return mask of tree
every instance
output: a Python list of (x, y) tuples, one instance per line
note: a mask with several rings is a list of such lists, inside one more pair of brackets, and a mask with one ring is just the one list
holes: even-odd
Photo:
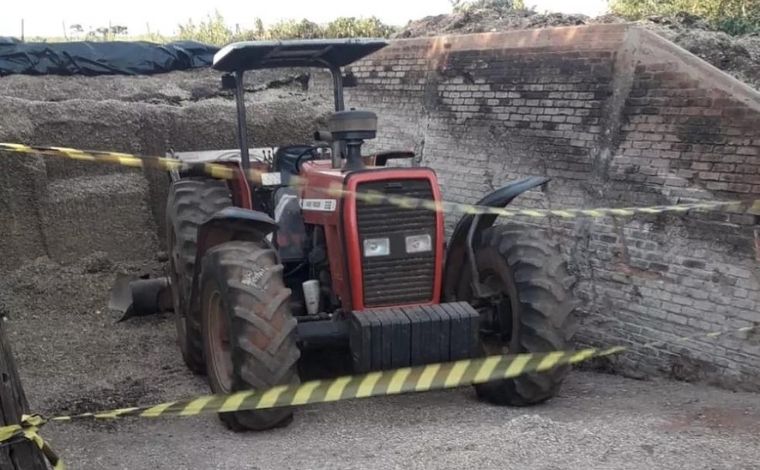
[(207, 19), (196, 24), (190, 19), (185, 25), (179, 25), (179, 39), (184, 40), (194, 40), (210, 44), (219, 45), (224, 45), (230, 43), (234, 33), (227, 27), (223, 17), (217, 10), (213, 15), (208, 15)]
[(306, 19), (298, 20), (286, 20), (276, 23), (269, 27), (266, 33), (266, 37), (273, 39), (294, 39), (298, 38), (305, 39), (311, 39), (318, 38), (323, 36), (322, 28), (317, 24)]
[(255, 26), (254, 33), (255, 37), (260, 39), (265, 37), (266, 33), (265, 28), (263, 22), (261, 18), (256, 18), (254, 24), (255, 22)]
[[(97, 33), (102, 36), (102, 41), (106, 41), (109, 39), (108, 34), (109, 36), (110, 29), (107, 27), (99, 27), (94, 30), (95, 33)], [(93, 34), (92, 30), (90, 33)]]
[(450, 0), (451, 5), (454, 12), (465, 12), (475, 10), (493, 10), (502, 13), (507, 13), (516, 10), (525, 10), (525, 4), (524, 0)]
[(324, 36), (330, 38), (368, 37), (387, 37), (395, 31), (393, 27), (383, 23), (375, 16), (368, 18), (340, 17), (327, 24), (324, 31)]
[(614, 0), (610, 0), (610, 8), (612, 12), (629, 20), (638, 20), (652, 16), (669, 16), (684, 12), (704, 18), (714, 27), (732, 34), (741, 34), (760, 30), (760, 0)]
[(266, 28), (261, 18), (254, 18), (254, 29), (244, 29), (237, 27), (234, 33), (227, 26), (221, 14), (217, 11), (214, 15), (209, 15), (206, 20), (197, 24), (190, 20), (186, 23), (179, 26), (179, 39), (186, 40), (193, 40), (218, 45), (223, 45), (236, 41), (271, 39), (297, 39), (367, 37), (388, 37), (394, 32), (395, 28), (382, 22), (376, 17), (363, 18), (347, 17), (341, 17), (323, 26), (306, 19), (296, 20), (283, 20)]
[(110, 27), (110, 34), (113, 36), (128, 35), (128, 27), (121, 25), (114, 25)]
[(76, 39), (80, 38), (84, 33), (84, 29), (82, 25), (80, 24), (73, 24), (69, 26), (69, 37)]

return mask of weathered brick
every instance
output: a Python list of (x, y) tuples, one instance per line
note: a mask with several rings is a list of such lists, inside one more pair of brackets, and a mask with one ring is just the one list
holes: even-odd
[[(760, 197), (760, 131), (757, 126), (758, 113), (724, 90), (716, 90), (714, 78), (702, 79), (698, 68), (685, 70), (679, 61), (658, 57), (657, 53), (637, 57), (644, 62), (635, 69), (630, 96), (610, 102), (611, 72), (620, 73), (609, 57), (591, 55), (586, 43), (576, 42), (572, 60), (545, 46), (533, 45), (526, 55), (519, 34), (497, 33), (488, 36), (494, 49), (473, 51), (452, 40), (451, 47), (442, 52), (449, 73), (467, 69), (468, 84), (460, 77), (441, 79), (436, 56), (419, 62), (417, 72), (398, 70), (402, 83), (377, 82), (346, 90), (349, 104), (377, 110), (380, 117), (379, 138), (371, 149), (418, 148), (424, 142), (423, 163), (437, 170), (445, 199), (470, 203), (500, 184), (525, 176), (540, 174), (554, 178), (544, 191), (532, 191), (512, 202), (517, 207), (574, 207), (653, 205), (701, 200)], [(752, 234), (755, 215), (716, 213), (644, 215), (629, 219), (531, 221), (532, 226), (545, 226), (557, 238), (577, 277), (585, 324), (577, 337), (583, 343), (634, 345), (631, 366), (645, 370), (667, 370), (675, 357), (693, 358), (715, 367), (708, 379), (717, 382), (751, 364), (760, 364), (760, 352), (722, 338), (649, 348), (642, 355), (635, 345), (659, 339), (668, 341), (715, 326), (745, 324), (757, 320), (756, 306), (760, 303), (760, 281), (749, 274), (755, 255)], [(393, 59), (383, 50), (366, 67), (367, 76)], [(406, 56), (431, 54), (427, 40), (418, 40)], [(450, 233), (458, 217), (446, 217), (446, 227)], [(760, 373), (754, 378), (742, 378), (760, 388)], [(618, 317), (619, 322), (602, 322), (605, 315)]]
[(716, 181), (720, 179), (721, 174), (714, 172), (700, 172), (698, 175), (699, 178), (703, 180), (712, 180)]
[(739, 147), (736, 152), (740, 155), (747, 155), (756, 156), (760, 155), (760, 147)]

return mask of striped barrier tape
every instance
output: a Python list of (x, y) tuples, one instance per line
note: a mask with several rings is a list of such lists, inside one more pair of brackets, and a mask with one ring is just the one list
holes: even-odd
[[(315, 380), (296, 385), (281, 385), (262, 391), (243, 391), (225, 395), (207, 395), (186, 400), (169, 402), (150, 406), (124, 408), (98, 412), (91, 412), (74, 415), (45, 418), (39, 415), (24, 415), (21, 424), (0, 427), (0, 443), (8, 444), (13, 438), (32, 440), (42, 451), (55, 470), (65, 470), (64, 463), (38, 434), (39, 428), (50, 422), (70, 422), (78, 420), (98, 420), (131, 417), (151, 418), (175, 416), (193, 416), (205, 413), (247, 411), (312, 404), (354, 399), (438, 390), (519, 377), (525, 374), (546, 372), (556, 367), (581, 363), (592, 359), (614, 355), (627, 351), (628, 347), (617, 346), (605, 349), (590, 348), (577, 351), (562, 351), (495, 356), (374, 372), (353, 376), (346, 376), (328, 380)], [(682, 341), (704, 337), (713, 338), (727, 334), (732, 334), (760, 329), (760, 323), (749, 326), (682, 337), (674, 341)], [(653, 341), (642, 346), (648, 347), (664, 341)]]
[(204, 413), (244, 411), (330, 402), (352, 399), (445, 389), (503, 379), (518, 377), (525, 374), (545, 372), (559, 366), (575, 364), (597, 357), (607, 356), (622, 352), (623, 348), (614, 347), (606, 349), (587, 349), (574, 351), (496, 356), (367, 373), (361, 375), (341, 377), (329, 380), (315, 380), (296, 385), (276, 386), (263, 391), (243, 391), (225, 395), (208, 395), (182, 401), (169, 402), (151, 406), (124, 408), (112, 410), (46, 418), (39, 415), (23, 415), (21, 424), (0, 427), (0, 442), (6, 442), (16, 438), (32, 440), (41, 450), (55, 470), (65, 470), (65, 464), (38, 434), (39, 428), (50, 422), (67, 422), (86, 419), (112, 419), (129, 416), (147, 418), (174, 416), (192, 416)]
[[(639, 214), (682, 213), (690, 211), (709, 211), (722, 210), (760, 214), (760, 199), (741, 201), (713, 201), (643, 207), (576, 209), (510, 209), (442, 201), (435, 201), (402, 196), (388, 195), (374, 191), (352, 193), (339, 186), (333, 186), (324, 190), (329, 196), (338, 197), (352, 194), (358, 199), (371, 204), (387, 203), (403, 208), (414, 209), (418, 208), (447, 213), (494, 215), (505, 217), (524, 217), (537, 218), (558, 217), (568, 219), (582, 217), (598, 218), (611, 216), (616, 217), (627, 217)], [(216, 163), (188, 163), (172, 158), (152, 156), (141, 156), (117, 152), (84, 150), (62, 147), (53, 147), (31, 146), (14, 143), (0, 143), (0, 150), (18, 153), (65, 157), (74, 160), (115, 164), (135, 168), (152, 168), (167, 171), (197, 170), (217, 179), (235, 179), (235, 171), (228, 166)], [(261, 185), (264, 172), (250, 168), (244, 175), (252, 183)], [(291, 184), (299, 185), (305, 182), (303, 178), (291, 177)]]
[(101, 412), (51, 418), (48, 421), (67, 421), (79, 419), (108, 419), (130, 416), (149, 418), (167, 416), (189, 416), (213, 412), (231, 412), (306, 405), (362, 398), (438, 390), (519, 377), (526, 374), (546, 372), (556, 367), (580, 363), (592, 358), (612, 355), (624, 351), (619, 347), (604, 349), (587, 349), (572, 351), (495, 356), (373, 372), (352, 376), (345, 376), (327, 380), (315, 380), (296, 385), (275, 386), (263, 392), (247, 390), (227, 395), (208, 395), (184, 401), (169, 402), (149, 407), (134, 407)]
[(40, 427), (44, 425), (47, 421), (39, 415), (26, 415), (22, 417), (22, 424), (0, 427), (0, 443), (6, 444), (11, 443), (15, 439), (32, 441), (40, 450), (46, 458), (54, 470), (65, 470), (66, 466), (63, 462), (38, 433)]

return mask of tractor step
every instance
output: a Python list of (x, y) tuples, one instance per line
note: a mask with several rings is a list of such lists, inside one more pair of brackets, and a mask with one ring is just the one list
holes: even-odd
[(482, 355), (479, 340), (479, 313), (467, 302), (456, 302), (422, 306), (392, 307), (352, 312), (349, 316), (349, 342), (355, 373), (458, 360)]

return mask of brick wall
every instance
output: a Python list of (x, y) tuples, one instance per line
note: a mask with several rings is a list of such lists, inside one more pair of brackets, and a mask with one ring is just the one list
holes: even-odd
[[(760, 197), (760, 94), (675, 46), (646, 31), (623, 25), (601, 25), (394, 41), (393, 45), (352, 67), (360, 86), (347, 91), (348, 105), (378, 111), (380, 132), (374, 148), (415, 148), (420, 163), (436, 168), (446, 199), (470, 203), (512, 179), (532, 175), (548, 175), (554, 179), (544, 191), (533, 191), (515, 202), (521, 206), (551, 208), (668, 204), (686, 201)], [(756, 261), (757, 214), (705, 214), (644, 216), (629, 220), (547, 220), (542, 223), (561, 243), (578, 281), (582, 323), (576, 337), (581, 344), (633, 346), (634, 350), (605, 365), (629, 374), (665, 374), (688, 380), (705, 380), (733, 387), (760, 389), (760, 337), (748, 335), (672, 343), (675, 337), (760, 323), (760, 272)], [(313, 87), (323, 90), (326, 80), (316, 79)], [(647, 347), (639, 346), (653, 341), (671, 342)], [(457, 221), (449, 217), (448, 229)]]

